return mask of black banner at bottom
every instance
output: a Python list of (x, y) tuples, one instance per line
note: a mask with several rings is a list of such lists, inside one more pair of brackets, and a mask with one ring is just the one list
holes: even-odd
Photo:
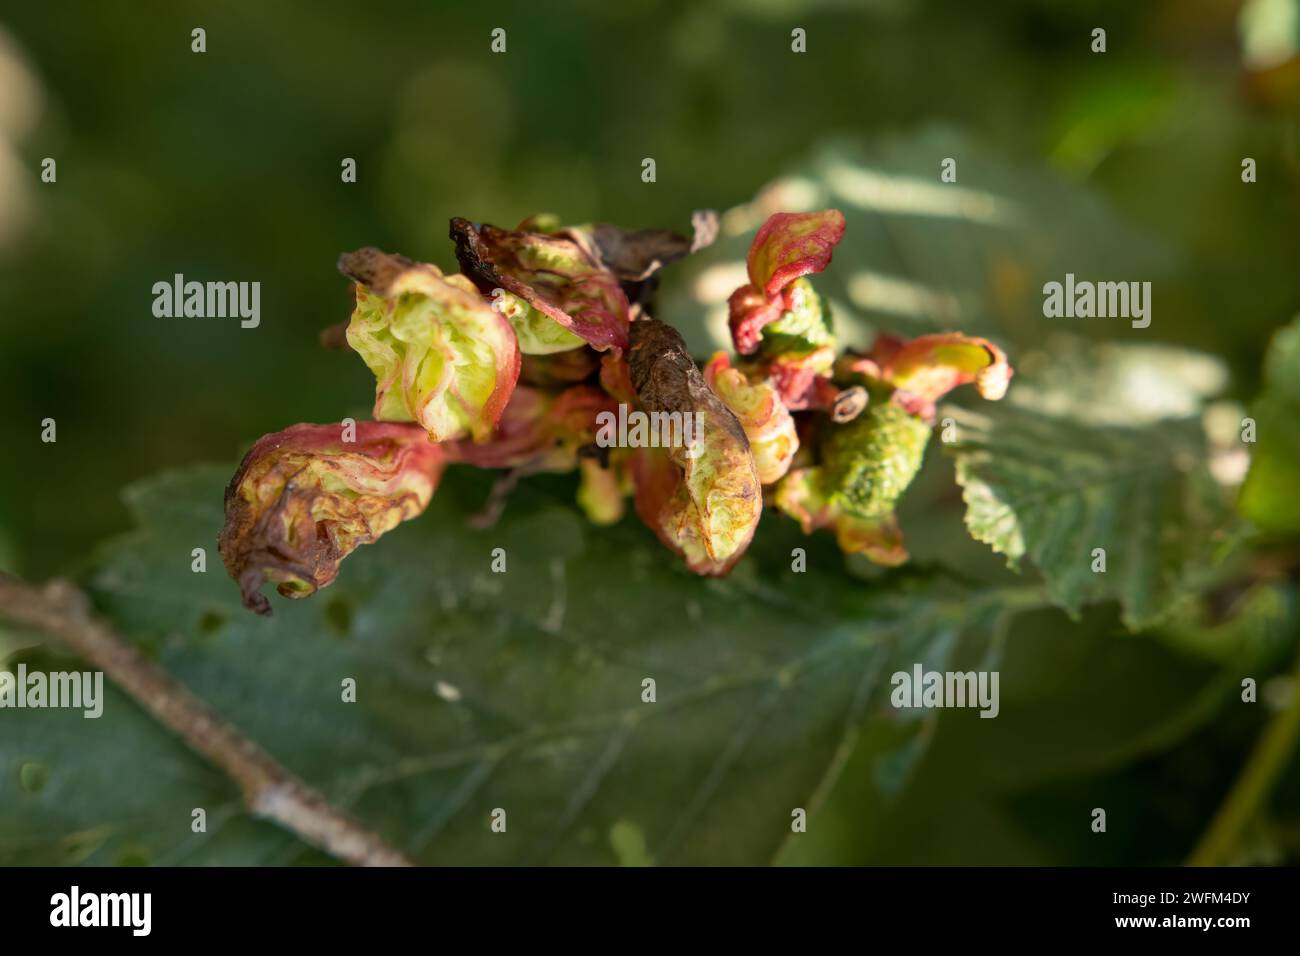
[(806, 943), (829, 932), (848, 932), (866, 941), (891, 925), (921, 932), (926, 942), (1032, 940), (1062, 936), (1186, 940), (1194, 935), (1225, 942), (1261, 931), (1270, 936), (1293, 924), (1297, 886), (1293, 869), (740, 869), (557, 870), (449, 869), (407, 870), (210, 868), (206, 869), (13, 869), (0, 871), (3, 936), (12, 944), (47, 934), (130, 942), (147, 939), (212, 943), (286, 940), (335, 945), (408, 930), (411, 934), (457, 931), (499, 946), (517, 933), (533, 943), (613, 932), (634, 937), (682, 931), (696, 938), (714, 931), (734, 942), (756, 932), (768, 943), (784, 931)]

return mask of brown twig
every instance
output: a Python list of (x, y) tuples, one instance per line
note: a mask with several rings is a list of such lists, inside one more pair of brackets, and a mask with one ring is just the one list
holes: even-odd
[(53, 580), (42, 590), (0, 573), (0, 615), (17, 624), (33, 628), (61, 641), (81, 658), (104, 672), (115, 684), (198, 753), (229, 775), (240, 787), (245, 805), (253, 816), (278, 823), (308, 843), (344, 861), (366, 866), (408, 866), (412, 863), (382, 839), (330, 804), (322, 794), (305, 784), (192, 693), (91, 614), (86, 597), (66, 581)]

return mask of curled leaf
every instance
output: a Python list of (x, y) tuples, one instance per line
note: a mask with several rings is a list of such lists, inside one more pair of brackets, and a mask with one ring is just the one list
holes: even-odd
[(500, 288), (518, 297), (574, 335), (598, 350), (627, 348), (628, 340), (629, 303), (616, 275), (601, 263), (593, 251), (571, 238), (539, 232), (512, 231), (455, 217), (451, 221), (450, 232), (462, 270), (487, 295)]
[(802, 213), (777, 213), (769, 217), (756, 234), (747, 258), (747, 267), (751, 283), (771, 297), (799, 277), (824, 271), (831, 261), (833, 250), (842, 238), (846, 227), (845, 217), (838, 209)]
[(1013, 371), (1004, 352), (989, 340), (957, 333), (940, 333), (906, 340), (887, 334), (879, 335), (868, 354), (846, 356), (837, 363), (836, 376), (870, 385), (885, 385), (894, 388), (893, 401), (927, 420), (933, 420), (935, 401), (961, 385), (974, 383), (982, 398), (1000, 400), (1006, 393)]
[(714, 210), (697, 210), (692, 215), (692, 236), (688, 238), (670, 230), (654, 229), (630, 231), (605, 223), (595, 223), (564, 227), (555, 215), (540, 214), (524, 220), (517, 228), (520, 232), (541, 232), (573, 240), (583, 247), (599, 264), (613, 273), (620, 281), (630, 300), (639, 301), (656, 273), (669, 264), (710, 245), (716, 240), (719, 230), (719, 218)]
[(778, 318), (763, 329), (760, 355), (766, 356), (780, 356), (790, 353), (803, 353), (835, 346), (836, 340), (832, 330), (829, 307), (806, 278), (797, 278), (778, 297), (784, 309)]
[(617, 406), (614, 400), (598, 387), (576, 384), (558, 393), (525, 386), (517, 388), (494, 433), (487, 441), (479, 443), (464, 441), (453, 443), (447, 448), (448, 458), (480, 467), (520, 469), (527, 472), (552, 471), (569, 471), (577, 466), (579, 450), (594, 443), (597, 429), (596, 416), (603, 411), (615, 411)]
[(347, 330), (347, 341), (377, 377), (374, 418), (387, 421), (417, 421), (434, 441), (446, 441), (468, 435), (479, 441), (491, 433), (515, 386), (521, 364), (517, 338), (506, 317), (493, 310), (464, 275), (445, 276), (436, 267), (368, 248), (341, 256), (338, 269), (356, 282), (356, 305)]
[(493, 308), (508, 319), (517, 336), (520, 350), (524, 355), (542, 356), (579, 350), (585, 346), (584, 340), (555, 321), (548, 315), (536, 309), (523, 299), (502, 289), (495, 290), (492, 299)]
[(728, 354), (720, 351), (706, 364), (703, 373), (708, 384), (739, 420), (749, 441), (760, 482), (765, 485), (774, 483), (787, 472), (800, 445), (794, 421), (776, 388), (768, 381), (750, 382), (742, 371), (731, 366)]
[(669, 230), (653, 229), (630, 231), (604, 223), (597, 223), (560, 230), (561, 234), (585, 244), (594, 251), (600, 262), (625, 283), (642, 283), (665, 266), (710, 245), (717, 237), (719, 225), (717, 215), (711, 209), (694, 212), (692, 219), (693, 234), (689, 238)]
[(684, 557), (689, 568), (701, 574), (723, 574), (730, 568), (748, 546), (761, 515), (762, 501), (761, 485), (750, 445), (740, 421), (706, 383), (677, 330), (657, 320), (645, 319), (634, 322), (629, 360), (631, 381), (642, 406), (652, 414), (695, 416), (700, 423), (694, 447), (638, 448), (633, 462), (637, 512), (667, 546)]
[(772, 381), (786, 406), (792, 411), (831, 407), (838, 391), (828, 377), (835, 361), (836, 339), (831, 329), (829, 309), (807, 280), (801, 277), (789, 285), (776, 299), (782, 310), (777, 318), (765, 322), (755, 354), (747, 363), (751, 379), (760, 372)]
[(778, 484), (774, 497), (776, 507), (797, 520), (806, 535), (823, 528), (833, 529), (840, 549), (847, 553), (861, 553), (874, 563), (886, 566), (896, 566), (905, 562), (908, 556), (897, 520), (892, 511), (870, 518), (847, 512), (828, 496), (825, 485), (825, 473), (818, 467), (794, 469)]
[(770, 217), (758, 231), (749, 251), (747, 266), (750, 283), (734, 292), (729, 301), (731, 331), (736, 348), (742, 354), (752, 354), (766, 335), (765, 327), (781, 320), (784, 314), (810, 307), (803, 302), (803, 291), (807, 290), (809, 299), (815, 299), (806, 283), (796, 284), (802, 277), (823, 271), (830, 262), (834, 247), (843, 237), (845, 226), (843, 214), (834, 209), (808, 213), (778, 213)]
[(736, 289), (728, 299), (729, 325), (736, 350), (743, 355), (751, 354), (758, 350), (763, 328), (777, 321), (785, 310), (785, 304), (781, 295), (770, 299), (753, 285), (746, 285)]
[(303, 598), (334, 581), (341, 561), (359, 545), (374, 541), (401, 522), (421, 514), (429, 501), (445, 466), (445, 454), (417, 424), (362, 422), (355, 424), (355, 442), (340, 424), (302, 424), (262, 437), (246, 455), (227, 488), (225, 496), (225, 523), (219, 538), (220, 552), (229, 574), (239, 584), (245, 606), (265, 616), (271, 613), (269, 601), (259, 591), (267, 580), (275, 582), (279, 593), (289, 598)]
[(831, 408), (840, 390), (834, 385), (828, 374), (835, 362), (835, 352), (833, 346), (823, 346), (801, 351), (794, 351), (745, 364), (751, 378), (761, 374), (770, 380), (788, 409), (798, 411), (816, 408)]

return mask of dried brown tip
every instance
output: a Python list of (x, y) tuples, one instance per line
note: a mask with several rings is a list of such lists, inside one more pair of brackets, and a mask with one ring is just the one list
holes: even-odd
[(830, 418), (837, 424), (847, 423), (855, 418), (866, 408), (870, 398), (865, 388), (861, 386), (852, 386), (839, 392), (833, 400), (830, 411)]

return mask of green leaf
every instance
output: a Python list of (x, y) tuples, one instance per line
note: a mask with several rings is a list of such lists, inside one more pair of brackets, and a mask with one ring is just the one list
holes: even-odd
[(1274, 335), (1265, 360), (1265, 391), (1251, 410), (1255, 420), (1257, 447), (1238, 502), (1240, 513), (1264, 530), (1292, 534), (1300, 533), (1300, 316)]
[[(1252, 610), (1204, 634), (1234, 649), (1213, 661), (1189, 658), (1172, 647), (1165, 629), (1125, 637), (1113, 607), (1092, 609), (1076, 624), (1052, 608), (1021, 615), (987, 660), (954, 662), (952, 667), (977, 666), (999, 670), (1001, 711), (995, 721), (965, 711), (943, 711), (932, 745), (899, 799), (888, 809), (886, 825), (860, 828), (872, 794), (855, 790), (870, 779), (855, 756), (818, 823), (782, 862), (842, 865), (1092, 865), (1108, 861), (1135, 866), (1181, 860), (1158, 855), (1170, 832), (1203, 824), (1203, 819), (1187, 812), (1188, 794), (1178, 787), (1153, 788), (1155, 794), (1172, 793), (1180, 811), (1151, 827), (1140, 845), (1101, 846), (1087, 827), (1076, 827), (1082, 795), (1088, 794), (1086, 808), (1112, 805), (1099, 796), (1111, 778), (1128, 770), (1161, 767), (1159, 757), (1240, 704), (1240, 676), (1266, 665), (1261, 643), (1276, 653), (1295, 622), (1272, 595), (1264, 601), (1273, 607), (1262, 616)], [(1125, 820), (1140, 810), (1141, 802), (1123, 801)], [(1057, 799), (1026, 801), (1048, 791), (1061, 791)], [(1053, 827), (1052, 839), (1041, 839), (1042, 828)]]
[[(1200, 400), (1211, 396), (1205, 378), (1225, 380), (1221, 367), (1202, 356), (1152, 345), (1133, 350), (1111, 345), (1088, 350), (1078, 343), (1057, 345), (1064, 362), (1031, 355), (1005, 402), (972, 411), (949, 407), (942, 412), (955, 425), (955, 439), (949, 446), (967, 507), (966, 522), (972, 535), (1006, 556), (1013, 569), (1027, 556), (1042, 573), (1048, 597), (1075, 617), (1088, 602), (1119, 600), (1126, 625), (1136, 630), (1159, 621), (1212, 577), (1237, 537), (1225, 496), (1206, 469), (1206, 441), (1198, 412)], [(1091, 378), (1079, 374), (1080, 368), (1093, 368)]]
[[(1085, 187), (1037, 164), (1017, 161), (951, 127), (930, 126), (914, 132), (868, 140), (850, 137), (828, 139), (763, 189), (755, 200), (726, 212), (718, 242), (665, 271), (656, 314), (678, 325), (695, 355), (731, 347), (726, 297), (748, 281), (745, 260), (756, 231), (771, 212), (838, 208), (848, 224), (830, 265), (810, 283), (829, 302), (839, 342), (866, 349), (880, 329), (907, 336), (956, 330), (991, 337), (1003, 346), (1042, 339), (1042, 288), (1045, 281), (1062, 281), (1067, 271), (1086, 279), (1139, 276), (1157, 283), (1175, 273), (1180, 261), (1160, 239), (1128, 225), (1103, 199)], [(1082, 334), (1104, 336), (1129, 328), (1126, 321), (1101, 319), (1073, 326)], [(957, 183), (939, 182), (939, 164), (945, 156), (958, 158)]]
[[(930, 721), (888, 705), (889, 674), (917, 663), (940, 670), (963, 633), (983, 641), (1006, 608), (997, 590), (977, 596), (916, 577), (867, 585), (847, 577), (831, 541), (804, 538), (793, 523), (770, 522), (729, 579), (703, 580), (677, 567), (650, 533), (630, 518), (610, 529), (590, 528), (572, 506), (572, 481), (534, 478), (517, 490), (496, 528), (471, 530), (464, 517), (482, 506), (492, 476), (466, 468), (451, 468), (426, 513), (352, 556), (336, 582), (305, 602), (274, 599), (275, 617), (259, 618), (240, 607), (239, 589), (216, 568), (192, 574), (191, 549), (214, 546), (228, 466), (174, 473), (133, 488), (128, 497), (142, 527), (103, 549), (82, 577), (101, 613), (201, 697), (290, 768), (420, 862), (458, 864), (767, 863), (790, 838), (793, 809), (814, 813), (859, 742), (869, 746), (881, 801), (901, 787), (924, 746)], [(291, 835), (245, 815), (233, 785), (111, 689), (99, 720), (66, 710), (6, 710), (0, 742), (0, 863), (288, 864), (323, 859)], [(77, 663), (27, 651), (29, 667), (73, 669)], [(790, 570), (794, 546), (808, 548), (808, 571)], [(194, 808), (207, 810), (207, 833), (190, 832)], [(507, 832), (490, 832), (490, 813), (507, 810)], [(357, 680), (357, 703), (341, 702), (343, 679)], [(506, 549), (507, 573), (490, 571), (494, 548)], [(656, 703), (641, 701), (645, 678), (656, 680)]]
[(492, 433), (515, 386), (521, 363), (517, 338), (508, 320), (489, 305), (466, 276), (444, 274), (435, 267), (367, 247), (339, 257), (339, 269), (355, 282), (355, 306), (347, 328), (347, 342), (376, 376), (375, 418), (382, 421), (419, 422), (436, 443), (468, 436), (480, 442)]
[(499, 307), (509, 320), (518, 338), (520, 351), (526, 355), (547, 355), (582, 348), (585, 344), (584, 340), (556, 322), (549, 316), (528, 304), (524, 299), (503, 290), (497, 301), (503, 304)]

